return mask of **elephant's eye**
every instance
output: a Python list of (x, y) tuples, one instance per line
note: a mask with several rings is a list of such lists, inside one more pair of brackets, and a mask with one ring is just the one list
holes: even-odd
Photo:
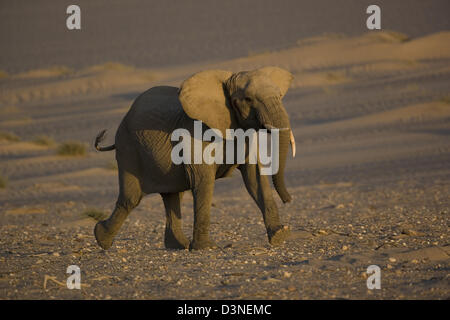
[(250, 97), (246, 97), (244, 98), (245, 102), (250, 103), (254, 102), (252, 101), (254, 100)]

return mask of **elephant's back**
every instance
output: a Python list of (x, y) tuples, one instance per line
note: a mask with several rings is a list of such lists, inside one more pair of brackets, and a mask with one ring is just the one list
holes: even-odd
[[(126, 117), (129, 122), (132, 118), (133, 125), (136, 122), (142, 122), (138, 119), (148, 119), (150, 118), (152, 125), (155, 125), (155, 121), (159, 120), (166, 125), (168, 120), (175, 115), (183, 112), (178, 96), (178, 88), (169, 86), (157, 86), (146, 91), (137, 97), (130, 109)], [(141, 124), (145, 127), (145, 122)]]
[(137, 97), (122, 122), (122, 126), (126, 128), (128, 132), (148, 131), (150, 133), (172, 134), (173, 126), (184, 113), (180, 102), (178, 98), (178, 88), (167, 86), (157, 86), (146, 91)]
[(124, 119), (122, 125), (131, 136), (139, 141), (139, 144), (150, 152), (155, 152), (155, 149), (165, 148), (165, 144), (170, 143), (170, 137), (180, 118), (184, 113), (178, 98), (178, 88), (166, 86), (158, 86), (150, 89), (140, 95), (134, 102)]

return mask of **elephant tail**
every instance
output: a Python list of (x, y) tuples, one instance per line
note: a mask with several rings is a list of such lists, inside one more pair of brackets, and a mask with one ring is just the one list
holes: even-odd
[(99, 144), (105, 139), (107, 130), (102, 130), (96, 137), (94, 145), (95, 149), (102, 152), (106, 151), (110, 151), (115, 149), (115, 144), (108, 146), (104, 147), (100, 147)]

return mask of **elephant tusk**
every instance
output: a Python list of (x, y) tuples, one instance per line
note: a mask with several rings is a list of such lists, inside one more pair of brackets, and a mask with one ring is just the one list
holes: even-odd
[(290, 132), (290, 141), (292, 150), (292, 154), (293, 158), (295, 158), (296, 152), (296, 145), (294, 136), (292, 130)]
[(263, 126), (268, 130), (277, 129), (281, 131), (289, 130), (290, 132), (290, 140), (292, 151), (292, 155), (295, 159), (296, 151), (296, 145), (294, 136), (292, 130), (289, 128), (277, 128), (269, 124), (264, 124)]

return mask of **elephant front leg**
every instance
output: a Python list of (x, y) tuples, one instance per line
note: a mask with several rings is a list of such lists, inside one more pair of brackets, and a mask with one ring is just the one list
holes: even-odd
[(212, 202), (213, 193), (214, 187), (214, 180), (212, 181), (203, 181), (193, 188), (194, 208), (194, 218), (193, 239), (190, 245), (190, 250), (199, 250), (209, 248), (218, 247), (215, 243), (211, 241), (209, 237), (210, 215), (210, 210)]
[(166, 223), (164, 241), (165, 247), (169, 249), (185, 249), (189, 248), (189, 240), (185, 236), (182, 231), (181, 202), (183, 193), (182, 192), (178, 193), (165, 193), (161, 194), (164, 203), (166, 214)]
[(290, 231), (288, 227), (281, 224), (280, 221), (277, 207), (272, 195), (272, 191), (269, 183), (267, 177), (260, 174), (260, 169), (257, 164), (244, 164), (239, 167), (247, 190), (258, 206), (261, 210), (269, 241), (270, 244), (275, 245), (280, 245), (288, 238)]

